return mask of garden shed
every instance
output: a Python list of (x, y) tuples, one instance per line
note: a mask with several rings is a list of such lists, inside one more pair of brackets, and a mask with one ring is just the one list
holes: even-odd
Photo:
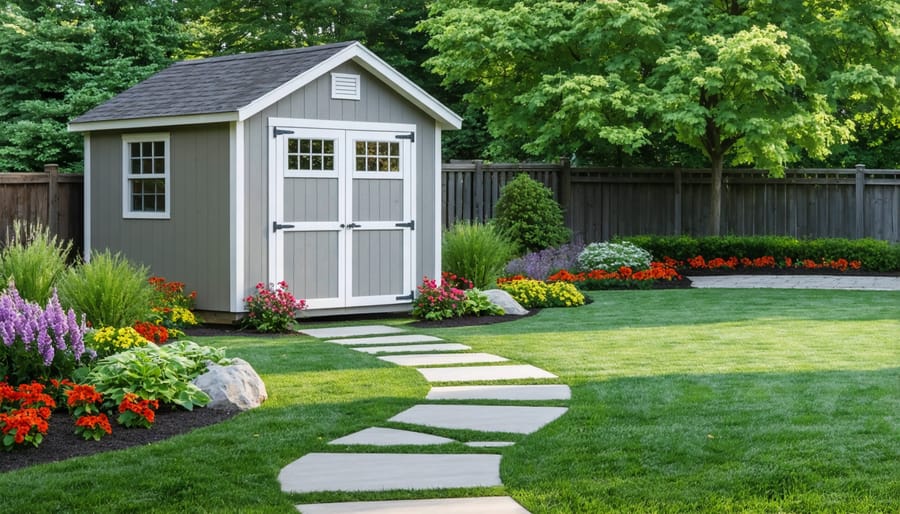
[(461, 118), (356, 41), (314, 47), (245, 54), (179, 62), (71, 121), (68, 129), (84, 134), (85, 172), (85, 251), (109, 249), (150, 268), (152, 274), (187, 283), (186, 288), (198, 291), (197, 309), (233, 317), (244, 311), (244, 298), (255, 292), (255, 284), (285, 281), (293, 294), (308, 301), (309, 314), (338, 314), (408, 310), (415, 287), (424, 275), (439, 276), (441, 268), (441, 130), (460, 128)]

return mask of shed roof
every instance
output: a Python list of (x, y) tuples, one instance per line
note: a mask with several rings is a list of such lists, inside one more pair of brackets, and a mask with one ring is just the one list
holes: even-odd
[(346, 61), (353, 60), (375, 75), (398, 93), (428, 113), (445, 127), (459, 128), (462, 119), (356, 41), (311, 47), (234, 55), (178, 62), (163, 70), (71, 121), (69, 127), (71, 131), (82, 131), (145, 127), (223, 121), (238, 121), (246, 119)]

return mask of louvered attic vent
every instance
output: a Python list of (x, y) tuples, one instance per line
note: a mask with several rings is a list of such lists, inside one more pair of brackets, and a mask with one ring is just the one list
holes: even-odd
[(332, 98), (346, 100), (360, 100), (360, 75), (337, 73), (331, 73), (332, 83)]

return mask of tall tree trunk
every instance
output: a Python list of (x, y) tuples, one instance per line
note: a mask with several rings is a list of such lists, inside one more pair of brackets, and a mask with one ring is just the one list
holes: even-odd
[(722, 191), (724, 154), (710, 155), (710, 160), (712, 168), (711, 190), (709, 227), (708, 230), (710, 235), (715, 236), (719, 236), (721, 231)]

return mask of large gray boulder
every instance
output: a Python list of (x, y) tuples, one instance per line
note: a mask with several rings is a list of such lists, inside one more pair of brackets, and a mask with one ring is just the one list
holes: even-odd
[(529, 311), (521, 306), (511, 295), (505, 291), (498, 289), (484, 290), (483, 292), (492, 303), (502, 308), (506, 315), (513, 315), (520, 316), (528, 314)]
[(257, 407), (268, 398), (264, 383), (249, 363), (239, 358), (232, 358), (231, 364), (223, 366), (209, 362), (208, 371), (192, 382), (211, 398), (207, 408), (220, 409), (227, 409), (236, 408), (242, 411)]

